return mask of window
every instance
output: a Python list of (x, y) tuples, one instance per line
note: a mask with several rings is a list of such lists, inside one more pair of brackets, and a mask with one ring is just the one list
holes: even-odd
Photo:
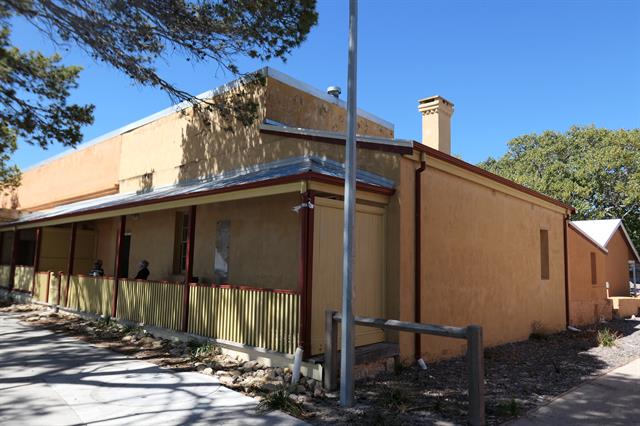
[(550, 278), (549, 261), (549, 245), (548, 230), (540, 229), (540, 243), (541, 265), (541, 280), (547, 280)]
[(591, 252), (590, 255), (591, 275), (591, 281), (592, 285), (596, 285), (597, 283), (596, 255), (595, 252)]
[(187, 248), (189, 233), (189, 214), (182, 212), (176, 212), (175, 244), (174, 251), (174, 274), (184, 274), (186, 270)]

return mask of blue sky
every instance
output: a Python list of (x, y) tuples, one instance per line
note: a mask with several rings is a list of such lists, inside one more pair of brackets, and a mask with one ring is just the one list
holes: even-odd
[[(573, 124), (615, 128), (640, 128), (640, 1), (404, 1), (360, 0), (358, 106), (394, 123), (397, 137), (418, 140), (420, 136), (420, 117), (417, 111), (417, 99), (438, 94), (454, 102), (456, 110), (452, 121), (452, 152), (472, 163), (505, 153), (507, 141), (518, 135), (550, 129), (563, 131)], [(15, 21), (13, 39), (21, 49), (39, 49), (49, 53), (57, 51), (65, 57), (65, 63), (83, 65), (79, 88), (73, 93), (72, 102), (96, 104), (95, 124), (84, 129), (86, 141), (164, 108), (171, 102), (161, 90), (138, 87), (120, 73), (97, 63), (76, 48), (56, 48), (25, 22)], [(348, 9), (346, 0), (318, 0), (319, 22), (303, 45), (292, 53), (287, 62), (275, 61), (267, 64), (241, 58), (237, 61), (244, 72), (269, 65), (321, 89), (331, 85), (341, 85), (346, 99)], [(193, 93), (200, 93), (232, 79), (212, 65), (193, 65), (177, 57), (158, 65), (170, 81)], [(22, 169), (63, 151), (63, 147), (53, 146), (47, 152), (21, 143), (14, 160)]]

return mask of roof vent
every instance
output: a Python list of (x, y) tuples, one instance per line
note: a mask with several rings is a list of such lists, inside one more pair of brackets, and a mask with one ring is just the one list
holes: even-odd
[(338, 99), (341, 93), (341, 88), (338, 86), (329, 86), (326, 90), (327, 94), (328, 94)]

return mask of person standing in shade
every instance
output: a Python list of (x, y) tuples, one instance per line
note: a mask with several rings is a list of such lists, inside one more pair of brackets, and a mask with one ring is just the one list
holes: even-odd
[(148, 277), (150, 273), (148, 269), (149, 263), (148, 261), (144, 260), (142, 260), (139, 265), (139, 270), (136, 276), (135, 275), (135, 279), (147, 280)]
[(94, 262), (94, 263), (89, 275), (95, 277), (100, 277), (104, 276), (104, 271), (102, 266), (103, 264), (102, 260), (98, 259)]

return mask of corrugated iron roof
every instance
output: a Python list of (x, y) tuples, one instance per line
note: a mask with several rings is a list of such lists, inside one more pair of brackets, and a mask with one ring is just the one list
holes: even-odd
[(572, 224), (591, 239), (603, 248), (606, 249), (610, 240), (618, 229), (622, 229), (623, 233), (637, 260), (640, 261), (640, 257), (625, 227), (621, 219), (603, 219), (601, 220), (592, 220), (572, 221)]
[[(4, 223), (8, 226), (47, 219), (53, 219), (60, 216), (78, 215), (109, 208), (154, 202), (159, 202), (179, 196), (195, 196), (202, 195), (215, 190), (274, 180), (280, 178), (313, 173), (329, 177), (344, 179), (344, 165), (338, 162), (318, 157), (309, 156), (305, 157), (297, 157), (243, 168), (206, 178), (134, 193), (116, 194), (62, 205), (51, 209), (23, 214), (18, 220)], [(385, 189), (394, 189), (394, 181), (373, 173), (357, 170), (357, 182)]]

